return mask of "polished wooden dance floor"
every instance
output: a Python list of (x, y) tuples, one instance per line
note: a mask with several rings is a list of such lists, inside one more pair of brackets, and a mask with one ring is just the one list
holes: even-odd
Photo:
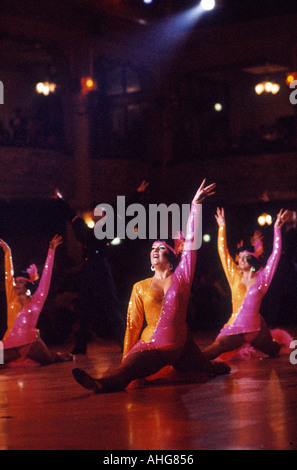
[[(174, 377), (162, 376), (145, 387), (112, 394), (96, 395), (82, 388), (73, 380), (71, 372), (73, 367), (84, 367), (90, 374), (98, 375), (119, 364), (122, 356), (117, 346), (109, 342), (98, 341), (91, 344), (87, 356), (77, 356), (74, 363), (56, 364), (44, 367), (21, 364), (16, 367), (0, 368), (0, 450), (9, 450), (164, 450), (297, 450), (297, 365), (291, 364), (287, 356), (229, 363), (232, 368), (232, 374), (208, 380), (204, 377), (196, 377), (194, 383), (174, 382)], [(198, 343), (203, 349), (215, 335), (204, 333), (198, 335)], [(297, 338), (297, 331), (291, 332), (293, 338)]]

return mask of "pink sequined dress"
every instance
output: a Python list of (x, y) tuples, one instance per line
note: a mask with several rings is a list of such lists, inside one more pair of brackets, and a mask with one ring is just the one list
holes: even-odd
[(15, 348), (33, 343), (36, 339), (38, 331), (36, 327), (38, 319), (47, 297), (50, 285), (55, 252), (55, 250), (49, 249), (45, 265), (37, 290), (32, 296), (30, 301), (26, 306), (22, 307), (20, 303), (14, 287), (14, 269), (10, 250), (5, 252), (5, 282), (7, 302), (7, 330), (3, 340), (4, 349)]
[[(187, 225), (186, 239), (181, 259), (179, 264), (172, 275), (172, 282), (164, 297), (159, 291), (151, 288), (151, 278), (139, 282), (134, 285), (128, 309), (127, 320), (127, 326), (124, 347), (124, 357), (136, 352), (155, 349), (164, 350), (175, 350), (184, 345), (187, 339), (188, 329), (186, 322), (186, 317), (189, 298), (196, 264), (197, 250), (193, 248), (193, 240), (196, 240), (198, 228), (201, 205), (196, 205), (192, 205)], [(142, 333), (139, 342), (138, 338), (145, 318), (147, 326)]]
[(225, 273), (231, 290), (232, 300), (232, 314), (228, 322), (224, 325), (217, 338), (227, 335), (240, 334), (254, 332), (260, 330), (260, 308), (262, 300), (269, 287), (277, 267), (281, 253), (281, 229), (274, 226), (274, 236), (273, 249), (265, 267), (258, 272), (255, 283), (247, 290), (246, 286), (241, 282), (242, 276), (237, 265), (230, 255), (227, 246), (225, 225), (220, 225), (218, 236), (218, 249), (223, 268)]

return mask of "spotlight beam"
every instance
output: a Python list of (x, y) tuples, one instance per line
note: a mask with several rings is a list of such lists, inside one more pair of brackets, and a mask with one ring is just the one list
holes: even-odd
[(134, 50), (138, 58), (139, 54), (138, 44), (142, 45), (143, 49), (148, 51), (151, 71), (162, 68), (166, 70), (182, 48), (184, 44), (188, 39), (192, 31), (199, 21), (204, 15), (210, 13), (206, 9), (202, 8), (201, 1), (194, 6), (183, 11), (169, 16), (164, 19), (152, 23), (142, 24), (144, 25), (141, 33), (135, 35), (130, 44), (130, 51)]

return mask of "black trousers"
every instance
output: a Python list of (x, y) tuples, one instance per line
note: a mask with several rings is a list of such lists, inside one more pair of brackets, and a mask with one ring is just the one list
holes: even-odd
[(99, 337), (114, 337), (122, 347), (124, 339), (126, 323), (123, 314), (120, 309), (115, 285), (109, 264), (107, 258), (98, 258), (98, 259), (86, 261), (81, 269), (80, 278), (79, 303), (79, 326), (76, 335), (76, 347), (83, 349), (87, 347), (91, 327), (93, 324)]

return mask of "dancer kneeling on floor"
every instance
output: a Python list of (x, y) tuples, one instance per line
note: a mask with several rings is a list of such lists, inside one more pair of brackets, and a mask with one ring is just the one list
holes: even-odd
[[(77, 382), (85, 388), (93, 390), (97, 393), (124, 390), (133, 380), (147, 377), (154, 374), (167, 365), (171, 365), (180, 372), (199, 371), (207, 372), (210, 376), (229, 373), (231, 368), (223, 363), (212, 363), (203, 356), (199, 348), (190, 336), (186, 322), (187, 309), (196, 262), (197, 252), (193, 240), (197, 240), (199, 217), (202, 202), (214, 193), (215, 183), (205, 187), (205, 179), (198, 190), (192, 202), (190, 215), (188, 220), (186, 238), (184, 242), (181, 258), (178, 263), (178, 249), (175, 249), (174, 240), (159, 240), (153, 243), (150, 255), (150, 260), (154, 273), (153, 277), (134, 284), (128, 310), (123, 359), (121, 364), (118, 368), (98, 379), (93, 378), (81, 369), (74, 369), (73, 374)], [(147, 326), (142, 330), (145, 319)]]
[(282, 345), (287, 352), (291, 339), (290, 335), (282, 330), (276, 330), (270, 331), (264, 319), (260, 314), (260, 308), (262, 300), (268, 289), (277, 267), (281, 254), (281, 228), (286, 220), (287, 212), (282, 210), (278, 213), (274, 226), (274, 233), (273, 250), (264, 268), (261, 267), (260, 258), (263, 252), (262, 237), (259, 232), (255, 232), (250, 245), (242, 245), (237, 248), (238, 258), (237, 264), (230, 255), (227, 247), (225, 218), (224, 209), (217, 208), (216, 219), (219, 227), (218, 232), (218, 249), (221, 262), (231, 290), (233, 313), (220, 332), (213, 344), (204, 349), (203, 353), (208, 359), (213, 360), (219, 356), (224, 360), (230, 359), (236, 355), (238, 359), (248, 359), (255, 356), (256, 349), (269, 356), (279, 355)]
[(61, 362), (73, 360), (73, 356), (69, 353), (56, 353), (50, 351), (40, 337), (39, 332), (36, 328), (37, 322), (47, 297), (50, 285), (55, 252), (56, 248), (62, 243), (62, 237), (57, 235), (50, 241), (48, 253), (39, 285), (37, 281), (39, 276), (35, 265), (31, 265), (27, 270), (18, 274), (14, 278), (14, 271), (12, 257), (10, 247), (1, 239), (0, 244), (5, 254), (5, 283), (7, 302), (7, 330), (4, 336), (3, 342), (4, 364), (14, 361), (29, 359), (41, 364), (45, 365), (57, 362)]

